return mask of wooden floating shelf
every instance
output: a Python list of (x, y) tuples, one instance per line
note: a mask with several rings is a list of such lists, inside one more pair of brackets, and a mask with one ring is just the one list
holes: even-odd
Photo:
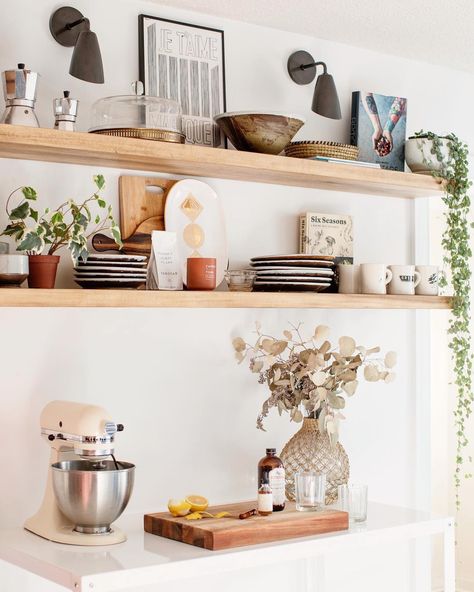
[(339, 164), (205, 147), (126, 138), (119, 138), (94, 134), (25, 127), (2, 124), (0, 128), (0, 157), (137, 170), (192, 176), (198, 176), (266, 183), (407, 198), (438, 196), (442, 190), (442, 184), (429, 176), (385, 170), (356, 167), (349, 165)]
[(345, 294), (321, 293), (232, 292), (216, 291), (212, 292), (184, 291), (169, 292), (163, 291), (127, 290), (45, 289), (0, 289), (0, 307), (97, 307), (120, 308), (305, 308), (344, 309), (449, 309), (451, 305), (451, 297), (443, 296), (416, 296)]

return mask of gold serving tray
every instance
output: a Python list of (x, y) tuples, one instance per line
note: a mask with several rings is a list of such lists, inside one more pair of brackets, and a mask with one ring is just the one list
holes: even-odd
[(186, 139), (184, 134), (167, 130), (146, 128), (107, 128), (109, 129), (91, 130), (90, 133), (112, 136), (118, 137), (135, 138), (166, 142), (184, 144)]

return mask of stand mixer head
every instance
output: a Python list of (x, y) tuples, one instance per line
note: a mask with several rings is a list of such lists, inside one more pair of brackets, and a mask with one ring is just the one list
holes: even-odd
[(48, 442), (52, 448), (61, 451), (69, 450), (81, 458), (106, 458), (114, 453), (114, 447), (115, 433), (123, 431), (124, 426), (109, 420), (106, 411), (99, 406), (63, 401), (53, 401), (46, 405), (40, 416), (41, 434)]
[(123, 425), (112, 422), (103, 407), (64, 401), (52, 401), (41, 412), (41, 434), (51, 447), (51, 453), (47, 483), (44, 499), (39, 511), (25, 523), (25, 528), (49, 540), (68, 544), (85, 545), (108, 545), (124, 541), (126, 537), (121, 531), (109, 525), (120, 516), (128, 503), (133, 487), (135, 468), (133, 464), (116, 461), (113, 455), (115, 434), (123, 429)]

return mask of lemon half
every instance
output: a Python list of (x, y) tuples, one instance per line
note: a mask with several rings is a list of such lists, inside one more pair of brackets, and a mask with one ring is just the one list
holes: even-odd
[(189, 495), (185, 498), (185, 502), (190, 505), (191, 512), (203, 512), (208, 508), (209, 504), (208, 500), (204, 496), (194, 495)]
[(168, 503), (168, 508), (170, 512), (173, 516), (178, 517), (186, 516), (192, 508), (191, 504), (186, 500), (182, 499), (180, 500), (174, 499), (170, 499)]

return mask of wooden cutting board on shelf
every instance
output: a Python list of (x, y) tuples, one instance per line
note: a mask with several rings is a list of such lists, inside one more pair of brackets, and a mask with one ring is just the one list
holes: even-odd
[(244, 520), (239, 519), (239, 514), (256, 507), (256, 502), (241, 502), (233, 504), (212, 507), (207, 510), (212, 513), (229, 512), (231, 516), (218, 519), (206, 518), (191, 521), (184, 518), (175, 518), (168, 512), (144, 515), (144, 528), (146, 532), (185, 543), (211, 550), (218, 550), (315, 535), (349, 529), (348, 513), (330, 509), (318, 512), (298, 512), (293, 502), (287, 502), (285, 510), (264, 517), (253, 516)]
[(153, 177), (123, 175), (119, 180), (120, 227), (124, 244), (124, 251), (137, 252), (149, 255), (151, 248), (151, 231), (156, 230), (164, 230), (164, 210), (167, 193), (177, 180)]

